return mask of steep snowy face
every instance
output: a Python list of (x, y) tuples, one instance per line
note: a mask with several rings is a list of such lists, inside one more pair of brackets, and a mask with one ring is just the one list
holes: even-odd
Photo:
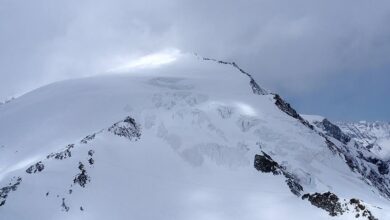
[[(384, 158), (372, 151), (372, 148), (368, 148), (359, 141), (354, 140), (353, 136), (350, 136), (342, 131), (342, 129), (325, 118), (320, 116), (303, 115), (310, 123), (314, 125), (316, 130), (320, 132), (319, 134), (325, 135), (328, 137), (336, 140), (342, 144), (335, 147), (334, 151), (342, 154), (352, 171), (361, 174), (364, 179), (370, 183), (368, 184), (375, 186), (385, 197), (390, 198), (390, 182), (389, 173), (390, 161)], [(335, 141), (331, 142), (328, 138), (327, 143), (335, 143)]]
[(377, 155), (382, 158), (388, 160), (390, 159), (390, 123), (386, 122), (373, 122), (359, 121), (361, 122), (354, 123), (338, 122), (337, 124), (343, 131), (345, 133)]
[[(380, 174), (376, 164), (368, 164), (356, 153), (362, 149), (352, 143), (343, 133), (329, 122), (322, 130), (299, 114), (278, 95), (270, 93), (257, 84), (252, 76), (234, 63), (186, 55), (181, 55), (175, 62), (153, 69), (137, 69), (118, 75), (71, 80), (48, 85), (0, 106), (0, 218), (21, 220), (29, 219), (217, 219), (328, 219), (331, 215), (341, 219), (389, 219), (389, 203), (388, 176)], [(369, 158), (370, 152), (362, 151), (364, 156)]]

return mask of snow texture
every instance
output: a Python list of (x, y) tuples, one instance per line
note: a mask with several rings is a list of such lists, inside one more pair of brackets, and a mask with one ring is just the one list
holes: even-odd
[[(0, 218), (8, 220), (94, 219), (140, 219), (231, 220), (338, 219), (368, 219), (369, 215), (382, 220), (390, 219), (389, 178), (385, 168), (374, 154), (353, 140), (349, 141), (335, 128), (327, 132), (329, 126), (319, 127), (299, 114), (278, 95), (261, 88), (250, 75), (233, 62), (220, 61), (183, 54), (174, 62), (151, 69), (137, 69), (121, 74), (70, 80), (47, 85), (0, 106)], [(334, 196), (317, 197), (329, 192), (337, 197), (343, 209), (342, 214), (336, 210), (337, 216), (331, 217), (326, 201), (333, 201)], [(312, 201), (301, 199), (304, 194), (312, 195)]]

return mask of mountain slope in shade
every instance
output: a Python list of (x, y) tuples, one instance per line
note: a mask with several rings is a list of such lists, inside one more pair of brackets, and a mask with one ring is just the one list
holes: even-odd
[(153, 69), (139, 69), (123, 74), (71, 80), (52, 84), (33, 91), (0, 107), (0, 217), (7, 219), (249, 219), (389, 219), (389, 205), (388, 174), (381, 174), (377, 165), (365, 160), (375, 155), (340, 133), (329, 131), (300, 115), (278, 95), (269, 92), (258, 85), (250, 75), (233, 62), (227, 62), (181, 54), (175, 62)]

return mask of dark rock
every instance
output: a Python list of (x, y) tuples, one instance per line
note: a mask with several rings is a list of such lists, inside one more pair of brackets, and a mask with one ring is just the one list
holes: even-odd
[(26, 171), (26, 172), (30, 174), (43, 171), (45, 166), (44, 165), (40, 160), (39, 162), (29, 167)]
[(140, 124), (139, 126), (132, 117), (127, 117), (126, 119), (120, 122), (116, 123), (108, 129), (108, 131), (113, 133), (116, 135), (128, 138), (130, 140), (137, 140), (140, 138), (141, 134)]
[(96, 136), (95, 132), (94, 134), (86, 136), (85, 138), (80, 141), (81, 143), (86, 144), (90, 141), (94, 139)]
[(379, 161), (377, 164), (379, 173), (383, 175), (389, 174), (389, 167), (388, 163), (387, 163), (383, 161)]
[(271, 173), (274, 175), (278, 175), (283, 174), (286, 179), (286, 183), (292, 193), (297, 196), (301, 196), (301, 192), (303, 191), (303, 188), (299, 183), (298, 179), (292, 174), (288, 172), (287, 172), (285, 168), (281, 166), (269, 156), (269, 155), (262, 151), (262, 155), (255, 155), (254, 166), (257, 170), (266, 173)]
[(338, 140), (344, 144), (347, 144), (351, 139), (348, 135), (344, 134), (341, 129), (337, 126), (331, 123), (329, 120), (325, 119), (321, 122), (316, 123), (317, 126), (323, 129), (326, 133), (326, 135), (330, 136)]
[(15, 191), (16, 191), (18, 187), (21, 183), (22, 179), (21, 177), (16, 178), (14, 177), (9, 185), (4, 187), (0, 188), (0, 206), (3, 206), (5, 203), (8, 196), (10, 192)]
[(294, 118), (299, 120), (302, 124), (313, 130), (314, 129), (313, 125), (312, 125), (304, 119), (297, 113), (295, 109), (292, 108), (290, 104), (286, 102), (277, 94), (275, 94), (274, 97), (275, 101), (275, 105), (281, 110), (290, 116)]
[(83, 164), (80, 161), (79, 163), (79, 167), (78, 167), (81, 172), (82, 173), (77, 174), (74, 179), (73, 181), (75, 185), (76, 183), (78, 184), (82, 187), (84, 188), (88, 181), (89, 182), (90, 182), (90, 178), (87, 173), (85, 169)]
[(303, 187), (295, 180), (297, 179), (291, 178), (287, 178), (286, 181), (287, 184), (290, 189), (291, 192), (295, 195), (299, 197), (300, 195), (301, 197), (301, 192), (303, 191)]
[(367, 209), (366, 206), (363, 205), (359, 199), (352, 198), (349, 203), (355, 207), (355, 211), (358, 213), (355, 215), (359, 217), (361, 213), (361, 216), (365, 217), (369, 220), (379, 220), (375, 217), (374, 217), (370, 210)]
[(71, 144), (67, 146), (63, 151), (56, 153), (52, 153), (47, 156), (47, 159), (53, 158), (56, 159), (61, 160), (71, 157), (71, 149), (74, 148), (74, 144)]
[(371, 144), (369, 144), (365, 147), (369, 150), (371, 150), (374, 146), (374, 144), (372, 142)]
[(330, 149), (333, 154), (337, 154), (339, 151), (339, 150), (336, 145), (332, 142), (326, 137), (325, 138), (325, 142), (328, 147), (329, 151)]
[(365, 157), (362, 152), (359, 152), (359, 157), (363, 159), (368, 162), (372, 163), (373, 164), (378, 164), (380, 161), (380, 159), (372, 157)]
[(388, 163), (378, 158), (372, 157), (365, 157), (361, 152), (358, 157), (370, 163), (375, 164), (378, 168), (379, 173), (383, 175), (385, 175), (389, 173), (389, 167)]
[(259, 86), (252, 76), (252, 75), (242, 69), (234, 62), (230, 63), (232, 65), (236, 68), (242, 73), (246, 75), (250, 78), (250, 85), (253, 93), (259, 95), (267, 95), (268, 93), (268, 92)]
[(311, 203), (311, 204), (328, 212), (330, 216), (333, 216), (342, 215), (344, 212), (338, 197), (334, 194), (330, 192), (326, 192), (322, 194), (321, 193), (307, 194), (303, 195), (302, 198), (303, 200), (308, 199)]
[(92, 158), (91, 157), (88, 161), (90, 165), (93, 165), (94, 163), (94, 159)]
[(274, 175), (278, 175), (281, 174), (280, 167), (278, 163), (273, 160), (272, 159), (269, 155), (263, 152), (262, 151), (263, 155), (255, 155), (254, 167), (259, 171), (266, 173), (270, 173), (271, 171)]

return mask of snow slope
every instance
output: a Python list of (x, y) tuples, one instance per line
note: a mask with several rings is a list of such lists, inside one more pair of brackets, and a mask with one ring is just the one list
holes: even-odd
[(361, 121), (356, 123), (338, 122), (338, 126), (347, 134), (355, 140), (368, 148), (377, 155), (383, 159), (390, 160), (390, 123), (382, 122), (371, 122)]
[[(6, 104), (0, 106), (0, 219), (12, 220), (79, 219), (225, 219), (355, 219), (358, 213), (361, 220), (370, 218), (349, 199), (357, 198), (372, 215), (379, 219), (390, 219), (390, 207), (385, 182), (381, 185), (376, 184), (361, 171), (364, 161), (358, 158), (347, 160), (350, 155), (345, 149), (356, 147), (350, 142), (344, 143), (305, 120), (277, 95), (262, 89), (251, 76), (234, 63), (225, 62), (188, 55), (181, 55), (174, 62), (152, 69), (138, 69), (120, 74), (58, 82), (35, 90)], [(318, 208), (309, 201), (314, 193), (324, 193), (329, 191), (337, 196), (343, 212), (332, 217), (326, 209), (327, 203)], [(388, 179), (387, 174), (380, 177)], [(379, 172), (373, 168), (375, 175)]]

